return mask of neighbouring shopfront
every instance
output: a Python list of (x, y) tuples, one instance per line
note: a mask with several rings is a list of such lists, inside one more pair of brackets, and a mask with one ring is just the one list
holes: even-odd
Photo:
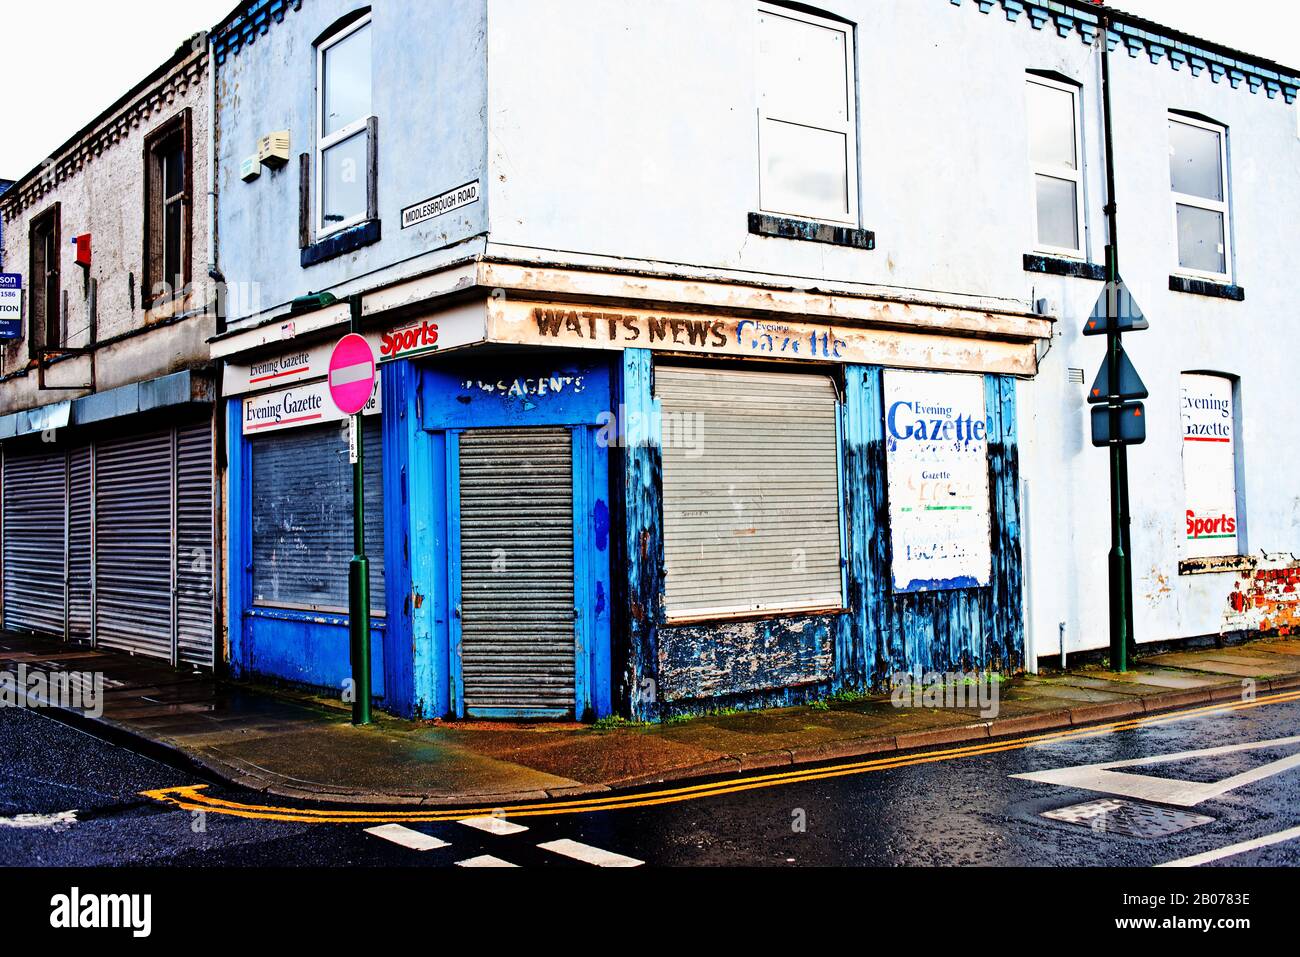
[(210, 384), (186, 372), (167, 378), (7, 417), (0, 480), (0, 554), (3, 558), (3, 626), (6, 630), (48, 635), (72, 642), (164, 660), (181, 667), (214, 667), (214, 614), (218, 568), (214, 536), (214, 454)]
[[(790, 321), (584, 309), (494, 299), (367, 332), (381, 361), (381, 385), (367, 417), (367, 533), (376, 609), (374, 670), (385, 708), (427, 718), (590, 720), (617, 712), (652, 720), (724, 706), (750, 707), (811, 700), (844, 688), (880, 688), (900, 673), (1020, 667), (1023, 649), (1015, 378), (1033, 367), (1032, 347)], [(232, 665), (237, 670), (335, 690), (349, 676), (345, 572), (351, 552), (350, 476), (342, 422), (323, 396), (325, 342), (228, 365)]]

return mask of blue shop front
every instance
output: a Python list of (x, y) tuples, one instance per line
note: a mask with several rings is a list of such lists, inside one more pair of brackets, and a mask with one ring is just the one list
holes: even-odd
[[(381, 362), (380, 384), (365, 418), (367, 536), (372, 563), (374, 684), (381, 707), (405, 717), (588, 721), (616, 713), (647, 721), (727, 707), (753, 708), (817, 700), (842, 690), (881, 690), (900, 674), (1020, 668), (1023, 656), (1015, 377), (1024, 374), (1025, 350), (927, 351), (950, 369), (903, 368), (874, 360), (896, 352), (887, 337), (816, 321), (493, 299), (367, 331)], [(304, 345), (262, 346), (228, 363), (229, 660), (233, 672), (341, 693), (349, 680), (346, 584), (352, 525), (347, 436), (325, 393), (325, 365), (333, 335)]]

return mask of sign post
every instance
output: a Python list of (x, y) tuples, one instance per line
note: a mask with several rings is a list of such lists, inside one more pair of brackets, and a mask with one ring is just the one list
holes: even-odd
[(371, 677), (369, 564), (366, 556), (364, 526), (364, 446), (361, 429), (361, 414), (373, 395), (377, 373), (376, 361), (371, 346), (360, 333), (361, 303), (359, 296), (351, 300), (351, 333), (337, 344), (331, 357), (329, 369), (329, 388), (331, 398), (340, 412), (350, 417), (349, 451), (353, 472), (353, 525), (354, 553), (349, 566), (349, 613), (351, 662), (354, 685), (353, 725), (371, 724)]

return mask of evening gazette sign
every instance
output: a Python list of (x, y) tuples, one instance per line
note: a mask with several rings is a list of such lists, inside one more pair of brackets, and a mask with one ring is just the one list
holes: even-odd
[(979, 376), (888, 370), (884, 371), (884, 404), (893, 587), (899, 592), (916, 592), (980, 587), (990, 584), (991, 572), (988, 435), (983, 378)]

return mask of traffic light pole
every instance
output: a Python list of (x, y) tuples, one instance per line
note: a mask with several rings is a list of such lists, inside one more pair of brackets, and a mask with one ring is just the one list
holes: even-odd
[[(1107, 339), (1109, 364), (1108, 405), (1110, 419), (1111, 549), (1109, 557), (1110, 629), (1110, 661), (1112, 670), (1127, 672), (1129, 636), (1131, 631), (1131, 576), (1127, 528), (1129, 516), (1127, 450), (1120, 440), (1123, 404), (1119, 397), (1122, 338), (1119, 329), (1119, 295), (1114, 293), (1107, 296)], [(1106, 210), (1109, 240), (1106, 268), (1108, 290), (1117, 290), (1120, 280), (1116, 193), (1111, 102), (1111, 77), (1108, 35), (1110, 23), (1108, 18), (1103, 18), (1101, 35), (1102, 80), (1107, 196)]]
[[(367, 725), (372, 723), (371, 712), (370, 574), (365, 547), (364, 514), (364, 443), (362, 431), (362, 412), (351, 417), (352, 443), (355, 447), (353, 467), (353, 524), (354, 554), (349, 565), (349, 620), (351, 661), (353, 681), (352, 724)], [(361, 334), (361, 297), (353, 297), (351, 304), (351, 332)]]

